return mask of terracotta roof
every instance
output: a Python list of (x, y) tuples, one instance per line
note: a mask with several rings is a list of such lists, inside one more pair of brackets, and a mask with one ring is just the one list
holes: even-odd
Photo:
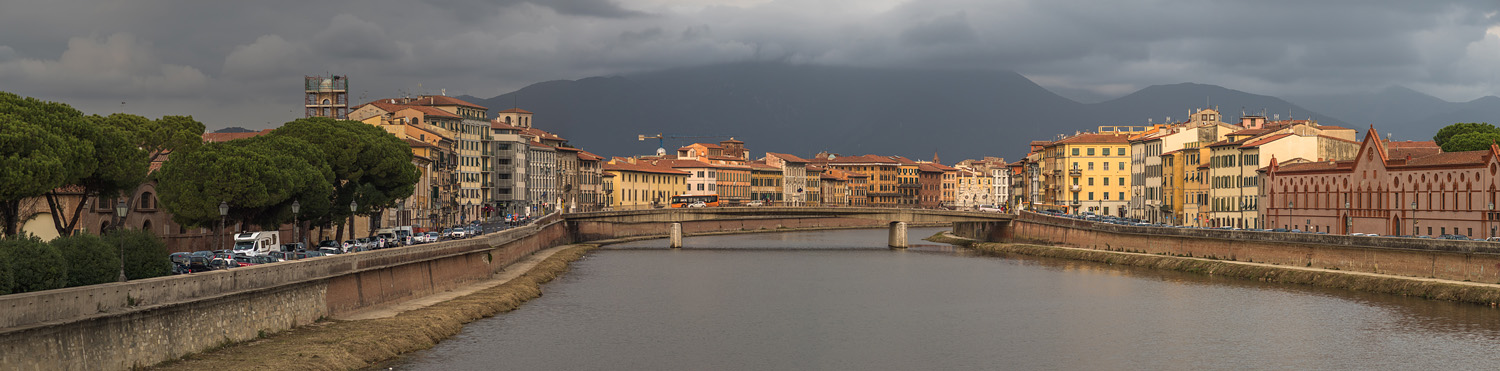
[(1045, 146), (1051, 143), (1050, 141), (1031, 141), (1028, 145), (1035, 146)]
[(202, 138), (204, 142), (221, 142), (249, 138), (270, 133), (273, 129), (264, 129), (264, 130), (252, 132), (234, 133), (203, 133)]
[(587, 161), (594, 161), (603, 160), (603, 157), (592, 153), (587, 151), (582, 151), (579, 155), (579, 159)]
[(394, 113), (404, 109), (413, 109), (423, 113), (425, 116), (437, 116), (458, 119), (463, 117), (442, 110), (431, 107), (416, 105), (411, 105), (399, 103), (394, 103), (401, 101), (390, 99), (384, 99), (373, 101), (353, 108), (356, 110), (367, 105), (371, 105), (390, 113)]
[(1324, 130), (1354, 130), (1352, 129), (1337, 126), (1327, 125), (1321, 125), (1317, 128)]
[(793, 155), (788, 154), (767, 152), (767, 156), (774, 156), (788, 162), (793, 162), (806, 163), (810, 161)]
[(730, 139), (723, 141), (720, 142), (723, 143), (734, 143), (741, 144), (745, 143), (745, 142), (737, 140), (732, 137)]
[(429, 143), (408, 138), (403, 140), (411, 147), (416, 148), (435, 148), (438, 147)]
[(562, 146), (557, 146), (553, 148), (561, 151), (576, 152), (580, 152), (583, 150), (577, 148)]
[(496, 113), (511, 113), (528, 114), (532, 114), (534, 113), (523, 109), (515, 108), (511, 108), (513, 109), (502, 110), (504, 111), (499, 111)]
[(1491, 151), (1487, 150), (1482, 150), (1458, 152), (1447, 152), (1421, 157), (1414, 158), (1399, 167), (1441, 166), (1450, 165), (1482, 164), (1487, 162)]
[(605, 163), (602, 170), (609, 171), (621, 171), (640, 172), (677, 175), (686, 175), (689, 173), (669, 168), (645, 163), (629, 164), (631, 163)]
[(688, 145), (681, 148), (687, 148), (693, 145), (698, 145), (702, 146), (706, 148), (713, 149), (718, 148), (716, 149), (721, 149), (725, 148), (721, 146), (716, 144), (704, 143), (695, 143)]
[(749, 165), (752, 169), (781, 169), (778, 167), (772, 166), (768, 164), (763, 161), (756, 161), (754, 162), (750, 162)]
[(1282, 133), (1262, 138), (1251, 141), (1240, 146), (1240, 148), (1248, 148), (1255, 147), (1288, 137), (1292, 136), (1295, 134), (1287, 133)]
[(504, 123), (497, 120), (491, 120), (490, 126), (492, 130), (512, 130), (520, 132), (522, 128)]
[(957, 169), (953, 167), (948, 166), (938, 163), (931, 163), (932, 166), (938, 169), (946, 172), (947, 171), (956, 171)]
[(1388, 148), (1402, 148), (1425, 147), (1438, 148), (1439, 146), (1433, 141), (1389, 141), (1381, 143)]
[(533, 141), (529, 143), (530, 146), (550, 149), (554, 149), (556, 148), (542, 143)]
[(487, 110), (487, 108), (482, 106), (452, 97), (444, 96), (432, 96), (423, 96), (413, 100), (411, 104), (429, 106), (462, 106), (474, 108), (482, 110)]
[(1054, 146), (1060, 144), (1073, 144), (1094, 143), (1117, 144), (1124, 144), (1129, 143), (1128, 137), (1119, 135), (1085, 133), (1054, 142), (1046, 146)]
[(929, 172), (936, 172), (940, 173), (945, 171), (944, 169), (937, 167), (941, 165), (937, 165), (930, 163), (918, 163), (918, 171)]
[(565, 141), (565, 139), (555, 134), (532, 127), (530, 128), (526, 128), (521, 131), (522, 135), (523, 134), (534, 136), (545, 139), (549, 139), (561, 141)]
[(1422, 157), (1429, 156), (1441, 153), (1441, 149), (1437, 147), (1401, 147), (1393, 148), (1387, 147), (1387, 158), (1394, 160), (1397, 159), (1404, 159), (1407, 157), (1417, 158)]

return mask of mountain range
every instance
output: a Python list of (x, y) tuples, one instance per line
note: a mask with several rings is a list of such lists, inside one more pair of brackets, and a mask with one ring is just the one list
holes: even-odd
[(899, 69), (824, 66), (760, 62), (691, 67), (616, 76), (542, 82), (494, 98), (457, 97), (497, 111), (518, 107), (535, 113), (534, 125), (569, 139), (572, 145), (609, 157), (653, 154), (659, 143), (637, 141), (638, 136), (662, 134), (667, 151), (695, 142), (715, 142), (732, 137), (744, 141), (752, 153), (779, 152), (807, 156), (822, 151), (851, 155), (872, 153), (926, 159), (940, 155), (944, 162), (998, 155), (1012, 161), (1025, 153), (1029, 140), (1048, 140), (1105, 125), (1141, 125), (1184, 120), (1192, 109), (1217, 107), (1231, 123), (1243, 112), (1316, 119), (1322, 124), (1365, 129), (1370, 123), (1399, 137), (1426, 138), (1451, 122), (1484, 121), (1500, 112), (1499, 98), (1489, 97), (1466, 103), (1449, 103), (1405, 88), (1364, 95), (1302, 97), (1296, 102), (1209, 85), (1188, 83), (1151, 86), (1124, 96), (1095, 103), (1082, 103), (1060, 96), (1017, 73), (1000, 70)]

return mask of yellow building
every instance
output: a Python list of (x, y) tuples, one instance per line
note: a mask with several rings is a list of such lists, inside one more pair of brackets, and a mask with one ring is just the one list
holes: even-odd
[(1055, 209), (1059, 209), (1072, 213), (1092, 212), (1110, 215), (1123, 215), (1122, 210), (1129, 200), (1130, 154), (1128, 137), (1123, 134), (1101, 134), (1085, 133), (1047, 144), (1042, 151), (1047, 173), (1045, 177), (1043, 202)]
[(761, 200), (766, 206), (775, 205), (780, 205), (784, 200), (783, 188), (782, 184), (783, 180), (783, 173), (781, 168), (767, 164), (765, 161), (756, 161), (749, 163), (751, 174), (751, 200)]
[(602, 165), (607, 178), (612, 178), (608, 197), (612, 202), (610, 207), (617, 210), (667, 207), (672, 196), (686, 194), (687, 188), (688, 173), (663, 166), (658, 166), (647, 160), (642, 160), (636, 163), (617, 160)]

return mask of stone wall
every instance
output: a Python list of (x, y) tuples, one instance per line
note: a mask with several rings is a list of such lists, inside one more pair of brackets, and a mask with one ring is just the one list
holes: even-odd
[(0, 370), (115, 370), (150, 365), (230, 342), (253, 339), (261, 333), (279, 331), (362, 308), (436, 293), (490, 276), (507, 265), (540, 249), (570, 242), (564, 224), (554, 215), (525, 226), (476, 238), (377, 251), (322, 257), (228, 270), (0, 296)]
[(1012, 225), (1013, 241), (1060, 245), (1083, 248), (1211, 258), (1321, 268), (1336, 268), (1340, 270), (1489, 283), (1500, 282), (1500, 243), (1406, 238), (1372, 237), (1319, 234), (1128, 226), (1100, 223), (1024, 212)]

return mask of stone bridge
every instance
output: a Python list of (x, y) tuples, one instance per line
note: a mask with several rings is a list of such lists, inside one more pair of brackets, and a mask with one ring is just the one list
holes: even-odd
[(1014, 215), (1001, 213), (926, 209), (849, 207), (711, 207), (707, 208), (679, 208), (571, 213), (563, 216), (575, 240), (584, 241), (643, 236), (666, 236), (672, 239), (672, 247), (681, 247), (682, 234), (743, 230), (799, 228), (838, 228), (888, 226), (890, 230), (889, 246), (902, 249), (907, 246), (906, 228), (908, 224), (931, 225), (951, 224), (956, 235), (986, 241), (1001, 241), (1010, 237), (1009, 226)]

